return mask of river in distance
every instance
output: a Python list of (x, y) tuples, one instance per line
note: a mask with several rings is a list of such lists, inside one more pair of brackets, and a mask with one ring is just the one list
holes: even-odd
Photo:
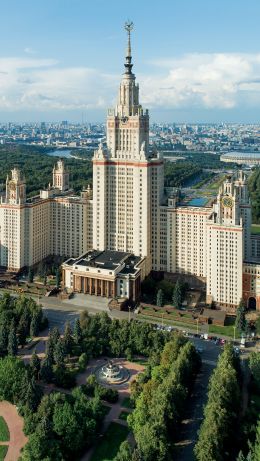
[(71, 150), (63, 149), (56, 149), (58, 150), (51, 151), (47, 153), (50, 156), (58, 157), (63, 158), (71, 158)]

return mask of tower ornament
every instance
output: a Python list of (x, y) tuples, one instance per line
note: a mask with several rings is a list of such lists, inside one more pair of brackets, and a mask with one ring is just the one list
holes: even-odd
[(125, 65), (126, 71), (127, 74), (131, 74), (132, 68), (133, 64), (132, 66), (131, 59), (132, 59), (131, 54), (131, 31), (132, 31), (134, 26), (133, 22), (128, 20), (127, 22), (126, 20), (124, 27), (128, 35), (128, 41), (126, 55), (126, 61)]

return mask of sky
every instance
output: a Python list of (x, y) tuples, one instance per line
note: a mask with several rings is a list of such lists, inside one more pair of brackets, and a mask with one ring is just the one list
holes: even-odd
[(124, 67), (124, 58), (126, 46), (126, 33), (123, 26), (127, 18), (135, 22), (132, 37), (133, 70), (140, 85), (140, 100), (143, 106), (149, 109), (152, 121), (176, 123), (210, 123), (219, 122), (260, 123), (260, 0), (133, 0), (129, 1), (109, 0), (0, 0), (1, 21), (0, 34), (0, 122), (58, 121), (62, 120), (92, 122), (104, 122), (107, 108), (115, 104), (120, 80)]

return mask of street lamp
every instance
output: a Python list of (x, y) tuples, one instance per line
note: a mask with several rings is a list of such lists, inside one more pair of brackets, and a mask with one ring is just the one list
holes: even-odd
[(198, 316), (196, 320), (197, 324), (197, 336), (199, 333), (199, 320)]
[(234, 325), (233, 327), (234, 331), (234, 335), (233, 339), (235, 342), (236, 338), (236, 326)]
[(164, 312), (162, 312), (162, 320), (161, 325), (163, 329), (163, 320)]
[(130, 324), (130, 311), (131, 307), (132, 306), (128, 305), (128, 313), (129, 311), (128, 321)]

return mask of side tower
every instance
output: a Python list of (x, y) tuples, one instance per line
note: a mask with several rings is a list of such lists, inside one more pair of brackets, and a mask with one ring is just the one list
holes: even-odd
[(53, 171), (53, 187), (63, 192), (68, 190), (69, 188), (69, 172), (65, 170), (64, 161), (61, 159), (58, 161), (56, 166), (54, 166)]
[(220, 187), (217, 202), (214, 207), (212, 215), (207, 224), (207, 302), (215, 302), (225, 309), (230, 310), (235, 309), (242, 297), (242, 285), (243, 263), (245, 244), (245, 225), (243, 209), (246, 200), (244, 178), (241, 183), (241, 172), (237, 178), (227, 178)]
[(161, 194), (160, 179), (163, 174), (163, 160), (155, 153), (149, 154), (149, 117), (148, 110), (144, 110), (139, 102), (139, 87), (135, 80), (135, 76), (132, 72), (131, 39), (130, 35), (133, 27), (133, 23), (126, 23), (125, 28), (128, 35), (128, 40), (126, 54), (125, 69), (120, 86), (116, 108), (108, 110), (107, 123), (107, 150), (101, 144), (99, 148), (94, 154), (93, 161), (93, 247), (99, 250), (109, 250), (129, 252), (147, 258), (146, 272), (150, 272), (152, 261), (151, 255), (152, 225), (152, 212), (153, 204), (158, 206), (158, 198)]
[(26, 184), (25, 180), (22, 176), (20, 170), (16, 168), (14, 168), (11, 172), (11, 177), (10, 179), (8, 175), (6, 181), (6, 202), (10, 204), (16, 205), (25, 203), (26, 199)]

